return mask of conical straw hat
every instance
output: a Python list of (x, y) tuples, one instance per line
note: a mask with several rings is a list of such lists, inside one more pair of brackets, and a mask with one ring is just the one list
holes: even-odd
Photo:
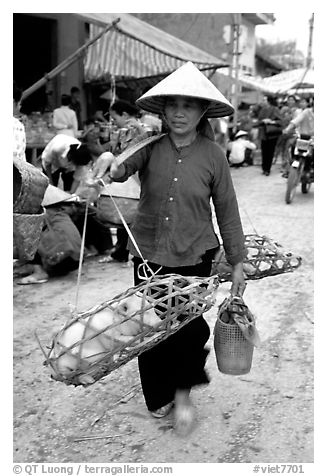
[(209, 101), (209, 106), (204, 117), (221, 117), (233, 114), (234, 108), (218, 89), (196, 67), (192, 62), (188, 62), (182, 66), (161, 81), (138, 99), (136, 103), (139, 107), (147, 111), (157, 114), (162, 114), (166, 97), (174, 95), (181, 96), (186, 96), (203, 99)]
[(244, 131), (245, 130), (240, 130), (240, 132), (239, 130), (235, 136), (235, 139), (240, 137), (249, 135), (248, 132)]
[(50, 184), (49, 184), (45, 192), (42, 203), (42, 206), (46, 207), (58, 203), (65, 201), (72, 198), (73, 196), (67, 192), (66, 192), (61, 189)]

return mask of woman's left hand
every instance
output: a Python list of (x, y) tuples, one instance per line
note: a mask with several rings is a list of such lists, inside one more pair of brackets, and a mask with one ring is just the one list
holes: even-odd
[(232, 296), (242, 296), (245, 290), (246, 286), (243, 269), (243, 262), (241, 262), (233, 266), (232, 271), (232, 282), (231, 291), (230, 291)]

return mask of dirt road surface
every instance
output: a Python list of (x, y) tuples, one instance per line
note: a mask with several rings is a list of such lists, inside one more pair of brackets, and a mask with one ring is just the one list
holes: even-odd
[[(145, 408), (135, 359), (88, 388), (70, 386), (51, 380), (48, 369), (42, 365), (44, 359), (34, 335), (36, 329), (42, 344), (49, 344), (51, 337), (64, 323), (69, 312), (68, 305), (75, 302), (77, 271), (61, 278), (55, 278), (44, 284), (31, 286), (20, 286), (14, 283), (14, 381), (13, 462), (74, 463), (80, 462), (103, 463), (254, 463), (258, 462), (305, 463), (313, 462), (313, 231), (313, 189), (305, 196), (299, 189), (292, 205), (286, 205), (284, 199), (286, 183), (281, 177), (278, 165), (274, 165), (271, 176), (262, 176), (259, 165), (232, 171), (245, 233), (256, 233), (269, 236), (283, 245), (284, 249), (302, 257), (302, 265), (294, 272), (249, 282), (244, 297), (247, 304), (256, 317), (262, 345), (255, 350), (251, 372), (242, 376), (229, 376), (218, 372), (211, 336), (210, 342), (211, 350), (207, 363), (212, 382), (208, 386), (195, 389), (192, 394), (197, 410), (197, 426), (188, 438), (180, 438), (174, 434), (170, 417), (163, 420), (153, 420)], [(125, 268), (118, 264), (99, 264), (98, 257), (85, 260), (79, 294), (79, 310), (85, 310), (114, 296), (132, 285), (132, 268)], [(212, 330), (216, 319), (217, 307), (228, 294), (230, 283), (221, 284), (216, 305), (205, 316)], [(80, 441), (84, 437), (94, 438)]]

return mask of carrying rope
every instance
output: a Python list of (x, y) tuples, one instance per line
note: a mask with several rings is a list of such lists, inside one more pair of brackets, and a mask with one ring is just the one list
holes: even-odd
[(256, 229), (247, 211), (244, 206), (239, 205), (239, 208), (244, 211), (245, 214), (249, 222), (252, 227), (255, 234), (258, 235), (259, 235), (259, 234)]
[(134, 246), (141, 258), (143, 262), (139, 267), (146, 268), (150, 273), (150, 277), (146, 274), (145, 270), (144, 272), (144, 277), (143, 277), (139, 274), (139, 270), (138, 269), (138, 274), (140, 279), (148, 279), (156, 275), (161, 268), (156, 272), (152, 270), (143, 256), (141, 251), (128, 225), (115, 201), (113, 197), (109, 191), (109, 195), (113, 203), (122, 222), (126, 230), (126, 231)]
[(84, 254), (85, 239), (86, 233), (87, 218), (89, 202), (87, 200), (86, 204), (85, 211), (83, 228), (81, 244), (79, 260), (78, 274), (77, 281), (76, 292), (75, 301), (75, 305), (72, 311), (72, 317), (75, 317), (77, 314), (78, 299), (79, 295), (80, 282), (82, 270), (82, 266)]
[[(143, 262), (139, 267), (139, 270), (143, 269), (144, 275), (142, 277), (138, 270), (139, 279), (150, 279), (158, 273), (161, 268), (155, 272), (151, 269), (147, 262), (144, 258), (137, 244), (135, 239), (122, 214), (109, 191), (109, 195), (130, 238), (141, 258)], [(75, 306), (72, 306), (71, 313), (73, 318), (77, 315), (78, 301), (83, 259), (84, 255), (85, 238), (86, 232), (88, 207), (89, 203), (87, 199), (85, 212), (81, 246), (80, 252), (78, 272), (76, 293), (75, 300)], [(127, 158), (146, 146), (159, 140), (167, 134), (163, 133), (155, 136), (148, 137), (138, 142), (121, 153), (117, 158), (119, 164), (123, 163)], [(106, 185), (102, 179), (98, 179), (97, 181), (100, 186), (105, 187)], [(150, 272), (150, 276), (147, 276), (146, 269)]]
[[(155, 273), (148, 264), (144, 257), (124, 217), (110, 192), (109, 191), (109, 195), (125, 228), (134, 246), (143, 262), (139, 265), (137, 273), (139, 278), (143, 280), (148, 280), (152, 278), (159, 273), (162, 268), (162, 265)], [(77, 313), (80, 284), (81, 277), (84, 252), (86, 231), (88, 211), (89, 201), (86, 202), (82, 237), (79, 261), (78, 273), (76, 291), (75, 301), (75, 305), (72, 309), (72, 318), (76, 317)], [(98, 180), (99, 184), (105, 186), (105, 185), (102, 179)]]

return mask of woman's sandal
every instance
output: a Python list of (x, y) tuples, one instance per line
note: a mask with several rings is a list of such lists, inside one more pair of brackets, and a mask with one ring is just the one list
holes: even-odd
[(45, 277), (40, 277), (33, 275), (29, 275), (17, 281), (16, 283), (20, 285), (39, 284), (45, 283), (48, 282), (49, 278)]
[(170, 402), (170, 403), (154, 411), (152, 411), (150, 412), (153, 417), (156, 418), (163, 418), (169, 414), (172, 409), (173, 405), (173, 402)]
[(114, 262), (116, 261), (110, 256), (106, 256), (102, 258), (97, 262), (101, 263), (105, 263)]
[(175, 408), (175, 421), (174, 428), (176, 432), (179, 436), (186, 436), (190, 434), (194, 427), (195, 423), (195, 410), (193, 405), (180, 405)]

